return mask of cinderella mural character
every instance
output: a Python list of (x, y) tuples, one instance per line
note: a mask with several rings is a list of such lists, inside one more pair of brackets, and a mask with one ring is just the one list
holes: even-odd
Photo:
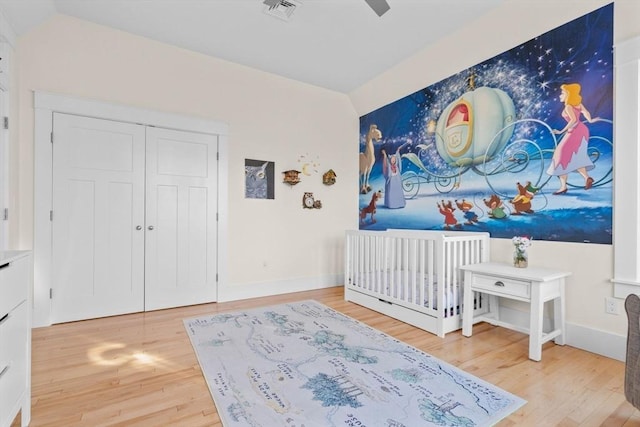
[(560, 181), (560, 188), (552, 194), (557, 195), (565, 194), (568, 190), (567, 185), (568, 173), (576, 171), (584, 177), (585, 181), (584, 189), (588, 190), (592, 187), (594, 180), (586, 173), (595, 167), (588, 154), (589, 129), (580, 119), (581, 114), (590, 124), (600, 120), (600, 118), (592, 118), (589, 112), (582, 103), (582, 98), (580, 94), (581, 86), (576, 83), (561, 85), (560, 101), (566, 104), (561, 116), (568, 122), (562, 130), (553, 130), (554, 134), (564, 134), (553, 154), (552, 162), (547, 171), (548, 175), (558, 176)]
[(401, 179), (402, 167), (400, 151), (404, 147), (411, 144), (410, 140), (397, 148), (395, 154), (388, 155), (384, 149), (381, 150), (382, 158), (382, 169), (385, 180), (384, 205), (390, 209), (404, 208), (406, 204)]

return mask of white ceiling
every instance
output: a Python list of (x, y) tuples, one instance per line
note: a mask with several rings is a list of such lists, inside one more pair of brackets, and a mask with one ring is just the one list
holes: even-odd
[(464, 26), (474, 19), (501, 4), (504, 0), (387, 0), (392, 9), (379, 18), (363, 0), (300, 0), (289, 22), (264, 14), (263, 0), (0, 0), (0, 7), (19, 36), (34, 28), (56, 12), (143, 36), (166, 43), (332, 90), (348, 93), (432, 43)]

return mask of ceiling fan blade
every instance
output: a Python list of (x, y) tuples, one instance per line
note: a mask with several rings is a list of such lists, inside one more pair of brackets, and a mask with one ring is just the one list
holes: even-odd
[(374, 10), (379, 17), (385, 13), (391, 8), (386, 0), (365, 0), (368, 5)]

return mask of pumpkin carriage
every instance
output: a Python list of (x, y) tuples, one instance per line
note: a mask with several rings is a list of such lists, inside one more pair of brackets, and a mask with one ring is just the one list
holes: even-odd
[[(503, 197), (510, 197), (500, 192), (493, 183), (492, 178), (505, 172), (514, 174), (525, 171), (536, 188), (540, 189), (552, 178), (544, 172), (558, 142), (549, 124), (537, 119), (517, 119), (514, 102), (506, 92), (500, 89), (483, 86), (474, 88), (473, 78), (470, 78), (469, 90), (446, 106), (438, 118), (428, 120), (424, 133), (427, 144), (418, 144), (419, 151), (401, 155), (415, 166), (402, 174), (402, 183), (405, 197), (411, 199), (418, 195), (422, 184), (431, 183), (439, 193), (447, 193), (459, 187), (462, 175), (470, 170), (483, 177), (489, 189)], [(612, 147), (611, 140), (595, 136), (590, 138), (589, 156), (595, 163), (603, 151), (610, 152)], [(551, 138), (555, 143), (553, 149), (542, 149), (536, 139)], [(596, 184), (603, 185), (611, 181), (609, 170)], [(441, 163), (441, 167), (433, 166), (434, 156)], [(425, 166), (425, 157), (429, 162), (429, 167)], [(602, 120), (610, 125), (612, 121)], [(592, 145), (591, 139), (597, 143)], [(520, 126), (520, 133), (516, 130)]]

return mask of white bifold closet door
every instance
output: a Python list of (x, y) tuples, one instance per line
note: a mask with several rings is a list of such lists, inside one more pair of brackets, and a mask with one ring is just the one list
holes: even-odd
[(52, 318), (54, 323), (113, 315), (144, 310), (144, 255), (145, 235), (143, 230), (145, 199), (145, 127), (137, 125), (62, 114), (54, 114), (53, 173), (53, 202), (52, 269), (53, 273)]
[(54, 113), (53, 172), (53, 251), (52, 322), (56, 323), (191, 304), (216, 301), (216, 280), (217, 136), (155, 128), (134, 124)]
[(146, 229), (145, 309), (149, 310), (215, 301), (217, 296), (216, 280), (217, 266), (217, 232), (216, 223), (217, 201), (217, 139), (210, 135), (148, 127), (146, 146)]

